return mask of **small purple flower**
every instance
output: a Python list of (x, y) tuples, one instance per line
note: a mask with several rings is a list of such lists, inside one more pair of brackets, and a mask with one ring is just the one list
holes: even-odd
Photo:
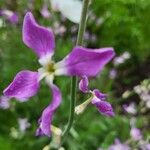
[(131, 150), (129, 146), (125, 144), (123, 144), (117, 139), (116, 139), (114, 144), (107, 149), (110, 150)]
[(84, 38), (85, 40), (89, 40), (91, 36), (89, 32), (86, 31), (84, 35)]
[(126, 51), (127, 52), (125, 52), (121, 55), (117, 57), (115, 57), (113, 61), (114, 65), (116, 65), (116, 66), (124, 63), (125, 61), (131, 57), (130, 53)]
[(44, 3), (42, 8), (40, 12), (43, 17), (46, 18), (50, 18), (51, 17), (51, 13), (49, 12), (48, 7), (46, 3)]
[(139, 142), (140, 147), (139, 145), (140, 149), (141, 150), (150, 150), (150, 143), (149, 143), (147, 139), (147, 141), (141, 140)]
[(98, 39), (97, 38), (95, 34), (94, 33), (91, 37), (91, 41), (94, 42)]
[(117, 75), (117, 70), (113, 68), (113, 69), (110, 70), (109, 75), (110, 79), (115, 79)]
[(25, 16), (23, 24), (23, 39), (24, 43), (36, 53), (39, 58), (39, 63), (41, 64), (41, 68), (37, 70), (39, 72), (34, 71), (24, 70), (18, 73), (11, 84), (4, 90), (4, 95), (12, 98), (12, 97), (22, 102), (27, 100), (31, 97), (37, 94), (40, 86), (39, 82), (44, 78), (49, 87), (52, 89), (53, 97), (52, 103), (44, 110), (41, 117), (39, 121), (40, 126), (37, 132), (37, 135), (45, 135), (50, 136), (51, 132), (50, 128), (53, 115), (56, 109), (61, 103), (61, 95), (60, 91), (57, 86), (53, 84), (54, 77), (59, 75), (76, 76), (84, 76), (82, 75), (91, 76), (96, 76), (103, 69), (104, 65), (108, 63), (113, 57), (115, 53), (114, 52), (113, 48), (109, 48), (95, 49), (96, 50), (86, 48), (79, 46), (74, 47), (70, 54), (67, 55), (64, 59), (59, 62), (55, 63), (52, 59), (54, 53), (55, 45), (55, 41), (53, 33), (51, 29), (38, 25), (33, 16), (29, 11)]
[(55, 22), (54, 25), (53, 30), (55, 34), (55, 35), (59, 35), (63, 36), (66, 31), (66, 27), (62, 25), (58, 22)]
[(137, 112), (135, 103), (131, 102), (133, 103), (131, 103), (128, 105), (124, 104), (126, 105), (123, 105), (124, 110), (128, 113), (131, 114), (136, 114)]
[(26, 130), (28, 128), (32, 125), (29, 123), (27, 118), (19, 118), (18, 121), (20, 131), (24, 133)]
[(141, 84), (134, 87), (134, 92), (137, 93), (140, 98), (145, 104), (145, 108), (143, 109), (149, 109), (150, 107), (150, 91), (149, 93), (150, 89), (150, 85), (149, 87), (150, 83), (150, 80), (148, 79), (146, 79), (142, 81)]
[(143, 150), (150, 150), (150, 143), (144, 145), (142, 145), (141, 148)]
[(4, 109), (8, 109), (10, 106), (10, 98), (9, 98), (5, 96), (0, 96), (0, 108)]
[(141, 130), (135, 127), (132, 127), (130, 131), (130, 134), (133, 140), (137, 141), (142, 139), (142, 135)]
[(150, 150), (150, 144), (147, 144), (146, 146), (147, 150)]
[(6, 9), (0, 11), (0, 15), (5, 17), (9, 22), (13, 24), (17, 24), (19, 20), (18, 14), (15, 12), (8, 10), (4, 10)]
[(84, 75), (79, 83), (79, 89), (84, 93), (90, 93), (92, 94), (91, 98), (86, 101), (80, 105), (76, 107), (75, 111), (76, 111), (77, 114), (79, 114), (83, 112), (83, 111), (90, 102), (94, 105), (95, 105), (99, 112), (103, 114), (104, 115), (111, 117), (114, 116), (113, 108), (112, 108), (111, 104), (106, 101), (106, 94), (101, 93), (98, 89), (94, 89), (93, 91), (89, 90), (88, 86), (89, 82), (87, 77), (85, 76)]

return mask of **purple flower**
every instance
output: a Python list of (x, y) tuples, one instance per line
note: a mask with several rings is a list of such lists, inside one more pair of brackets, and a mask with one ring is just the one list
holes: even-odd
[(48, 7), (46, 3), (44, 3), (42, 8), (40, 12), (43, 17), (46, 18), (50, 18), (51, 17), (51, 13), (49, 12)]
[(10, 100), (9, 102), (10, 99), (8, 97), (4, 96), (0, 96), (0, 108), (4, 109), (8, 109), (10, 106)]
[(125, 144), (123, 144), (117, 139), (116, 139), (114, 144), (107, 149), (110, 150), (131, 150), (129, 146)]
[(24, 43), (36, 53), (39, 58), (39, 62), (42, 67), (36, 72), (34, 71), (24, 70), (18, 73), (11, 84), (4, 90), (4, 95), (9, 97), (13, 97), (22, 102), (27, 100), (38, 92), (40, 86), (39, 83), (45, 77), (46, 82), (51, 89), (52, 87), (53, 98), (52, 102), (43, 112), (41, 117), (39, 121), (40, 126), (37, 132), (37, 135), (45, 135), (50, 136), (51, 132), (50, 127), (53, 115), (56, 109), (60, 105), (61, 99), (61, 95), (60, 91), (57, 86), (53, 84), (54, 77), (59, 75), (78, 76), (84, 76), (82, 75), (91, 76), (95, 76), (101, 71), (105, 64), (109, 62), (112, 58), (114, 56), (114, 52), (112, 48), (108, 48), (96, 49), (95, 50), (86, 48), (79, 46), (74, 47), (70, 54), (63, 59), (59, 62), (55, 63), (52, 59), (54, 53), (55, 45), (55, 41), (53, 33), (51, 29), (38, 25), (33, 16), (29, 11), (25, 16), (23, 24), (23, 39)]
[(117, 57), (115, 57), (113, 61), (114, 65), (118, 66), (118, 65), (122, 64), (131, 57), (130, 53), (126, 51), (127, 52), (125, 52), (121, 55)]
[(117, 70), (113, 68), (113, 69), (110, 70), (109, 75), (110, 80), (111, 79), (115, 79), (117, 75)]
[(66, 27), (62, 25), (58, 22), (55, 22), (54, 25), (53, 30), (55, 34), (55, 35), (59, 35), (63, 36), (66, 31)]
[(103, 114), (104, 115), (111, 117), (114, 116), (113, 108), (112, 108), (111, 104), (106, 101), (106, 94), (101, 93), (98, 89), (94, 89), (93, 91), (89, 90), (88, 86), (89, 82), (87, 77), (85, 76), (84, 75), (79, 83), (79, 89), (84, 93), (90, 93), (92, 94), (91, 98), (90, 98), (86, 101), (80, 105), (78, 106), (77, 106), (75, 110), (77, 114), (79, 114), (83, 112), (86, 107), (90, 102), (94, 105), (95, 105), (99, 112)]
[(150, 144), (147, 144), (146, 146), (147, 150), (150, 150)]
[(139, 142), (139, 146), (140, 150), (150, 150), (150, 144), (147, 139), (145, 142), (144, 140), (140, 140)]
[(134, 92), (137, 93), (140, 98), (145, 104), (146, 108), (145, 106), (145, 109), (149, 109), (150, 107), (150, 94), (149, 90), (150, 92), (149, 79), (146, 79), (142, 81), (141, 84), (134, 87)]
[(128, 105), (124, 104), (126, 105), (123, 105), (124, 110), (128, 113), (131, 114), (136, 114), (137, 112), (135, 103), (131, 102), (133, 103), (131, 103)]
[(141, 130), (135, 127), (132, 127), (130, 131), (130, 134), (133, 140), (137, 141), (142, 139), (142, 135)]
[(150, 150), (150, 143), (146, 143), (148, 144), (141, 145), (141, 149), (144, 150)]
[(13, 24), (17, 24), (19, 20), (18, 14), (15, 12), (8, 10), (4, 10), (6, 9), (0, 11), (0, 15), (5, 17), (9, 22)]
[(27, 118), (19, 118), (18, 121), (20, 131), (24, 133), (26, 130), (28, 128), (32, 125), (29, 123)]

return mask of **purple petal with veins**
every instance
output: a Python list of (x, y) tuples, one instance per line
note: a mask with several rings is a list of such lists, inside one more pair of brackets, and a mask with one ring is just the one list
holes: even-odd
[(67, 75), (76, 76), (82, 76), (86, 75), (87, 77), (91, 76), (95, 76), (99, 73), (100, 73), (104, 66), (106, 64), (113, 58), (115, 54), (113, 48), (109, 48), (93, 49), (85, 48), (80, 46), (76, 46), (67, 57), (66, 57), (59, 63), (63, 64), (66, 69), (66, 73)]
[(55, 41), (54, 36), (52, 30), (49, 29), (45, 27), (38, 25), (35, 20), (32, 14), (33, 13), (28, 12), (25, 16), (23, 24), (23, 40), (25, 44), (29, 47), (41, 58), (47, 55), (51, 55), (52, 56), (54, 52), (55, 45)]
[(11, 98), (15, 98), (22, 102), (28, 100), (28, 98), (29, 98), (35, 95), (37, 92), (39, 88), (39, 83), (38, 79), (39, 77), (38, 72), (34, 72), (26, 70), (19, 72), (14, 79), (10, 85), (3, 91), (4, 95)]
[(52, 91), (53, 96), (52, 103), (49, 104), (44, 110), (41, 117), (40, 118), (38, 124), (39, 122), (39, 127), (36, 132), (36, 135), (39, 136), (45, 135), (47, 136), (51, 136), (51, 124), (53, 117), (55, 111), (60, 104), (61, 102), (61, 93), (59, 89), (56, 85), (51, 85)]
[(103, 114), (104, 115), (111, 117), (115, 116), (114, 115), (113, 109), (110, 103), (107, 102), (99, 99), (98, 97), (94, 97), (92, 100), (92, 104), (96, 106), (99, 112)]

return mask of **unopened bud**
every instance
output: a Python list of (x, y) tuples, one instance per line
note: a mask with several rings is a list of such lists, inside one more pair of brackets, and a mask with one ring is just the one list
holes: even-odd
[(62, 130), (52, 125), (51, 124), (51, 129), (53, 136), (52, 137), (52, 141), (50, 145), (51, 147), (55, 148), (59, 148), (61, 142)]
[(50, 149), (49, 145), (47, 145), (41, 150), (50, 150)]
[(75, 113), (78, 115), (84, 112), (84, 111), (90, 102), (91, 102), (92, 98), (91, 96), (90, 98), (83, 103), (75, 107)]
[(52, 133), (56, 135), (60, 135), (61, 137), (62, 132), (60, 128), (54, 127), (56, 126), (51, 125), (51, 129)]

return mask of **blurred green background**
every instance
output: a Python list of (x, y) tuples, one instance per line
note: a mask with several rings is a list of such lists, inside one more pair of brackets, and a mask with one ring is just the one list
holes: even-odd
[[(85, 36), (84, 46), (95, 48), (104, 47), (114, 47), (116, 53), (116, 57), (121, 56), (124, 52), (128, 52), (130, 58), (119, 64), (115, 64), (115, 59), (107, 65), (101, 74), (96, 78), (91, 79), (90, 87), (99, 89), (103, 92), (108, 94), (108, 100), (113, 106), (116, 116), (113, 118), (108, 118), (102, 115), (93, 107), (89, 106), (83, 114), (75, 117), (74, 125), (63, 146), (69, 150), (96, 150), (101, 147), (107, 149), (117, 137), (123, 142), (130, 141), (131, 138), (130, 133), (131, 125), (130, 127), (131, 118), (136, 117), (136, 127), (140, 129), (142, 133), (144, 142), (150, 138), (150, 116), (149, 109), (143, 100), (143, 97), (134, 91), (134, 87), (142, 83), (142, 81), (146, 79), (146, 91), (148, 89), (149, 102), (150, 100), (150, 83), (148, 79), (150, 76), (150, 22), (150, 0), (112, 0), (94, 0), (90, 7), (89, 14)], [(32, 51), (32, 50), (25, 46), (22, 40), (22, 23), (25, 12), (28, 10), (32, 11), (37, 21), (42, 25), (51, 27), (56, 34), (56, 50), (55, 59), (56, 61), (60, 60), (70, 52), (75, 44), (78, 25), (75, 24), (64, 18), (60, 13), (52, 11), (49, 5), (49, 10), (52, 16), (49, 18), (45, 18), (41, 15), (40, 11), (42, 8), (44, 1), (40, 0), (0, 0), (0, 10), (5, 9), (17, 12), (19, 16), (19, 22), (15, 25), (10, 23), (4, 16), (0, 16), (0, 96), (3, 90), (11, 81), (18, 71), (27, 69), (32, 70), (37, 70), (39, 67), (38, 60)], [(11, 101), (11, 105), (9, 109), (0, 109), (0, 150), (34, 150), (32, 149), (41, 150), (46, 145), (50, 143), (50, 139), (46, 137), (35, 137), (35, 131), (38, 126), (37, 121), (40, 116), (42, 111), (51, 100), (51, 93), (43, 81), (40, 90), (37, 96), (35, 96), (25, 103), (19, 103), (14, 100)], [(63, 129), (67, 123), (69, 112), (70, 90), (70, 83), (71, 79), (67, 77), (59, 77), (54, 81), (61, 89), (63, 97), (62, 103), (55, 115), (53, 122), (53, 124)], [(23, 134), (19, 129), (18, 118), (27, 118), (31, 125)], [(137, 112), (136, 114), (129, 114), (124, 111), (123, 104), (130, 104), (131, 102), (135, 103)], [(83, 103), (86, 99), (82, 93), (78, 91), (77, 100), (77, 104)], [(139, 142), (132, 142), (131, 146), (138, 149)], [(57, 31), (63, 26), (65, 31)], [(112, 76), (111, 74), (112, 68), (115, 72)]]

